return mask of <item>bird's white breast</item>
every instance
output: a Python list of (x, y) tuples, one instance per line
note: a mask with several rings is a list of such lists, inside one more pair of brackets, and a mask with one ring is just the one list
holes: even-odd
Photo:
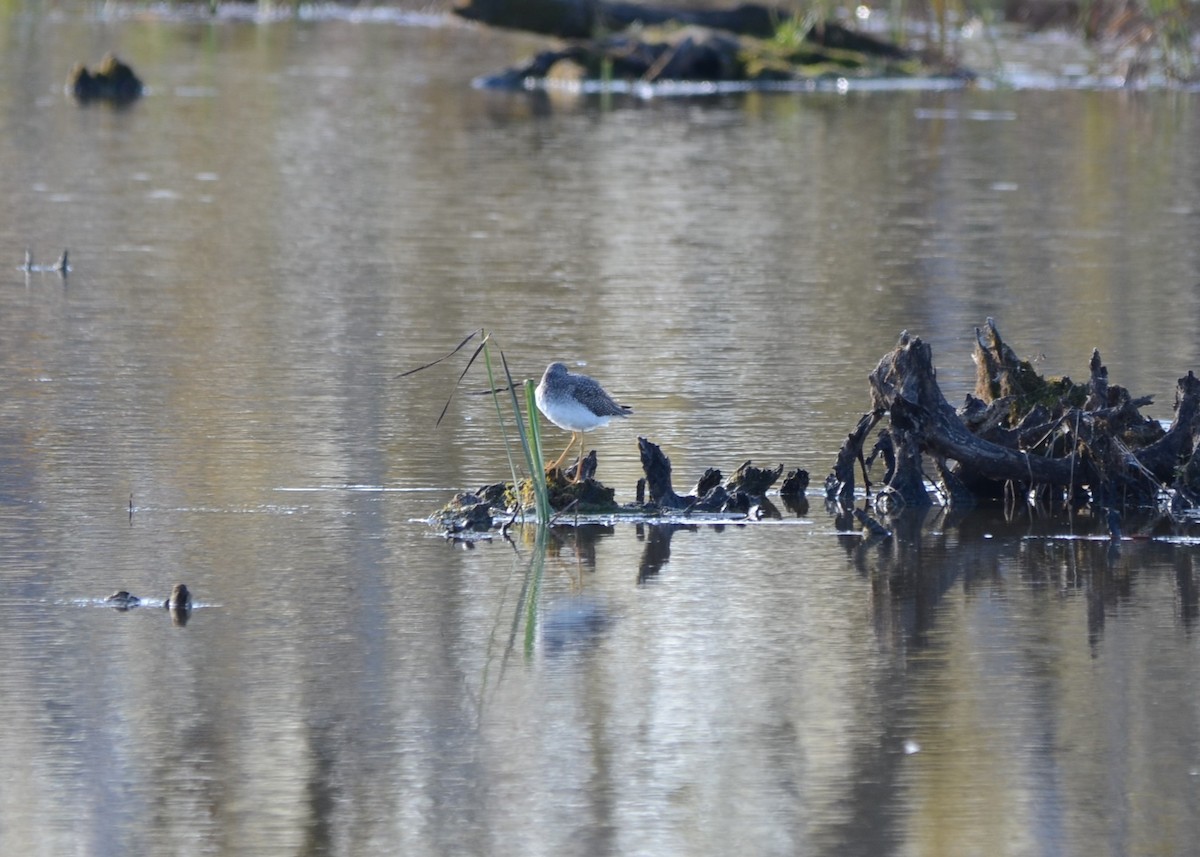
[(547, 399), (540, 388), (536, 392), (537, 405), (544, 415), (556, 426), (569, 431), (585, 431), (605, 426), (609, 423), (611, 416), (598, 416), (589, 409), (572, 398), (556, 399)]

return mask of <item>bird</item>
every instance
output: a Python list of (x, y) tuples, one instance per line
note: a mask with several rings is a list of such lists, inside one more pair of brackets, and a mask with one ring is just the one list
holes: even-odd
[(174, 585), (169, 597), (163, 604), (163, 607), (175, 612), (185, 612), (190, 611), (192, 604), (191, 595), (186, 585), (181, 583)]
[[(580, 465), (583, 457), (583, 432), (607, 425), (612, 417), (626, 417), (633, 412), (630, 407), (618, 404), (598, 382), (588, 376), (570, 373), (563, 362), (553, 362), (547, 367), (535, 392), (536, 405), (546, 418), (556, 426), (572, 432), (571, 441), (557, 461), (547, 468), (547, 472), (559, 467), (573, 446), (577, 435), (580, 440)], [(579, 480), (581, 467), (577, 466), (573, 482)]]
[(105, 599), (105, 603), (109, 604), (123, 611), (141, 605), (141, 599), (125, 590), (119, 590)]

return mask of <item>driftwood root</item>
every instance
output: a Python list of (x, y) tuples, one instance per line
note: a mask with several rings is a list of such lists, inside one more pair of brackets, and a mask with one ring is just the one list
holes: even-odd
[[(947, 506), (966, 508), (981, 501), (1030, 495), (1052, 503), (1085, 501), (1102, 510), (1157, 506), (1167, 497), (1174, 509), (1195, 507), (1200, 496), (1200, 468), (1195, 453), (1200, 437), (1200, 382), (1191, 371), (1177, 381), (1174, 421), (1165, 432), (1156, 421), (1142, 415), (1139, 410), (1153, 401), (1111, 383), (1098, 351), (1092, 351), (1087, 384), (1040, 376), (1029, 361), (1020, 361), (990, 318), (976, 331), (974, 357), (977, 373), (975, 392), (958, 411), (947, 402), (937, 382), (930, 345), (905, 331), (869, 376), (873, 407), (849, 435), (825, 484), (828, 501), (847, 507), (854, 501), (855, 463), (861, 463), (865, 480), (869, 463), (881, 454), (888, 465), (876, 509), (919, 508), (932, 502), (926, 485), (935, 481)], [(868, 461), (862, 450), (873, 428), (887, 421)]]

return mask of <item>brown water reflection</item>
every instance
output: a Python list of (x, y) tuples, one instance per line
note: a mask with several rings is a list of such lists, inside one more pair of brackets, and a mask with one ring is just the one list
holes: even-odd
[[(988, 315), (1048, 373), (1080, 373), (1099, 346), (1114, 382), (1157, 397), (1165, 418), (1176, 377), (1200, 363), (1197, 126), (1194, 94), (1002, 91), (760, 95), (641, 103), (616, 111), (583, 101), (537, 113), (524, 98), (471, 91), (469, 79), (529, 52), (523, 38), (420, 21), (200, 19), (96, 12), (79, 17), (23, 7), (0, 12), (0, 266), (0, 736), (0, 853), (674, 854), (1188, 853), (1197, 838), (1196, 545), (1179, 539), (1109, 543), (1097, 522), (977, 516), (898, 523), (893, 539), (866, 542), (813, 505), (752, 526), (612, 526), (461, 547), (444, 543), (421, 520), (452, 494), (508, 472), (490, 401), (463, 395), (434, 428), (459, 365), (395, 379), (483, 325), (496, 332), (517, 375), (536, 377), (552, 358), (584, 363), (636, 411), (632, 425), (595, 432), (601, 475), (628, 501), (639, 473), (636, 435), (662, 443), (684, 485), (708, 467), (785, 463), (821, 478), (867, 399), (866, 374), (906, 327), (929, 340), (952, 400), (971, 384), (970, 331)], [(130, 110), (80, 109), (60, 93), (66, 70), (114, 48), (151, 87)], [(94, 603), (118, 588), (160, 598), (182, 580), (201, 602), (184, 628), (160, 610), (115, 611)], [(42, 262), (71, 247), (71, 277), (18, 271), (27, 244)]]

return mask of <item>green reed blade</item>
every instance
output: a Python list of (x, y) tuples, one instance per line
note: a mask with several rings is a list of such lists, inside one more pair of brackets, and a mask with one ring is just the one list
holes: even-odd
[[(498, 421), (514, 487), (514, 496), (517, 496), (517, 488), (519, 481), (516, 465), (513, 458), (510, 441), (494, 378), (494, 374), (490, 357), (490, 350), (486, 347), (491, 336), (485, 336), (483, 343), (483, 355), (494, 405), (496, 409)], [(521, 426), (521, 416), (518, 410), (515, 414), (515, 419), (519, 433)], [(522, 447), (526, 445), (523, 437), (522, 437)]]

